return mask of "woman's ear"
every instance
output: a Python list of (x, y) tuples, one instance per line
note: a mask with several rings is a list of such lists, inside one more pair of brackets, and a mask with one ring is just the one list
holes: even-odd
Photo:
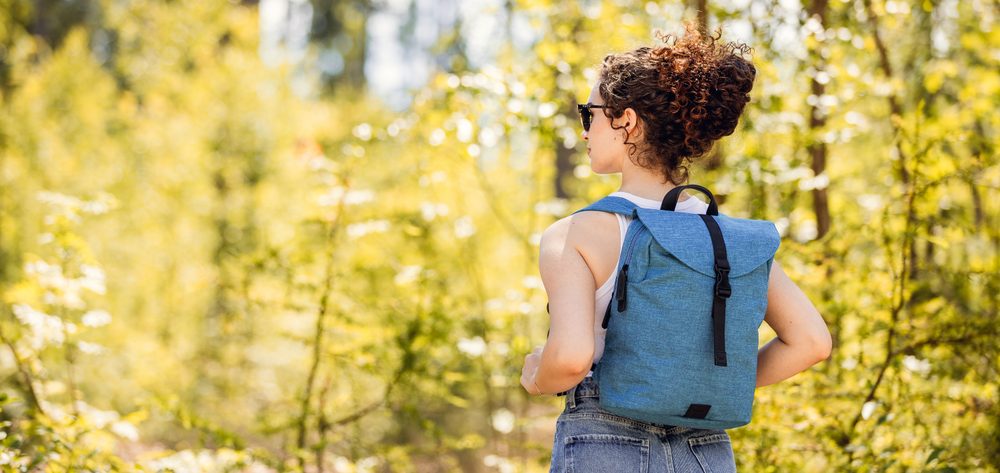
[(638, 116), (634, 109), (630, 108), (626, 108), (622, 116), (623, 125), (628, 137), (634, 137), (639, 127)]

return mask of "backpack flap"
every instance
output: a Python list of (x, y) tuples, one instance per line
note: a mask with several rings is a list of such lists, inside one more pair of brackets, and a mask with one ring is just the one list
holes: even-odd
[[(658, 244), (691, 269), (710, 277), (715, 277), (714, 265), (715, 261), (711, 239), (707, 228), (700, 215), (680, 212), (672, 212), (655, 209), (636, 208), (639, 219), (650, 232)], [(773, 258), (780, 243), (780, 236), (774, 224), (768, 221), (733, 218), (725, 215), (715, 217), (723, 234), (730, 265), (730, 277), (735, 278), (747, 274)]]

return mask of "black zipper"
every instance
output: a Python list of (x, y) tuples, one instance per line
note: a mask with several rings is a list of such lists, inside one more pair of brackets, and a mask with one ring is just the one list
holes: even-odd
[(626, 308), (627, 294), (627, 278), (628, 264), (624, 264), (618, 275), (617, 286), (616, 291), (617, 309), (619, 313), (623, 312)]
[(640, 233), (644, 231), (646, 227), (642, 227), (633, 235), (623, 261), (625, 261), (618, 275), (616, 290), (617, 309), (619, 313), (625, 311), (627, 306), (627, 291), (628, 269), (634, 247), (638, 239)]

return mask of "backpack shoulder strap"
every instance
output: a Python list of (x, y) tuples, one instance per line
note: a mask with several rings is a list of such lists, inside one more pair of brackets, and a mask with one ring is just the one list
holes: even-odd
[(574, 212), (573, 214), (584, 211), (602, 211), (625, 215), (634, 217), (634, 210), (639, 206), (625, 198), (614, 196), (607, 196), (585, 207)]

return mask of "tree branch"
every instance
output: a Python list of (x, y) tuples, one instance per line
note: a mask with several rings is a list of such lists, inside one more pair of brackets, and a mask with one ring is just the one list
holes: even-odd
[(0, 339), (11, 351), (18, 371), (22, 376), (28, 396), (29, 400), (34, 408), (41, 414), (46, 415), (46, 414), (40, 403), (39, 398), (35, 390), (32, 377), (15, 347), (12, 341), (8, 339), (0, 326)]
[[(337, 246), (332, 243), (338, 233), (344, 211), (346, 197), (349, 187), (345, 178), (344, 180), (345, 188), (337, 204), (336, 214), (328, 229), (327, 264), (325, 270), (325, 278), (323, 291), (320, 298), (313, 343), (313, 351), (311, 363), (303, 393), (298, 422), (296, 446), (301, 450), (305, 448), (307, 432), (307, 424), (315, 381), (322, 358), (325, 327), (328, 314), (328, 302), (333, 283), (333, 276), (335, 272), (335, 253)], [(300, 457), (300, 462), (304, 468), (304, 459)]]

